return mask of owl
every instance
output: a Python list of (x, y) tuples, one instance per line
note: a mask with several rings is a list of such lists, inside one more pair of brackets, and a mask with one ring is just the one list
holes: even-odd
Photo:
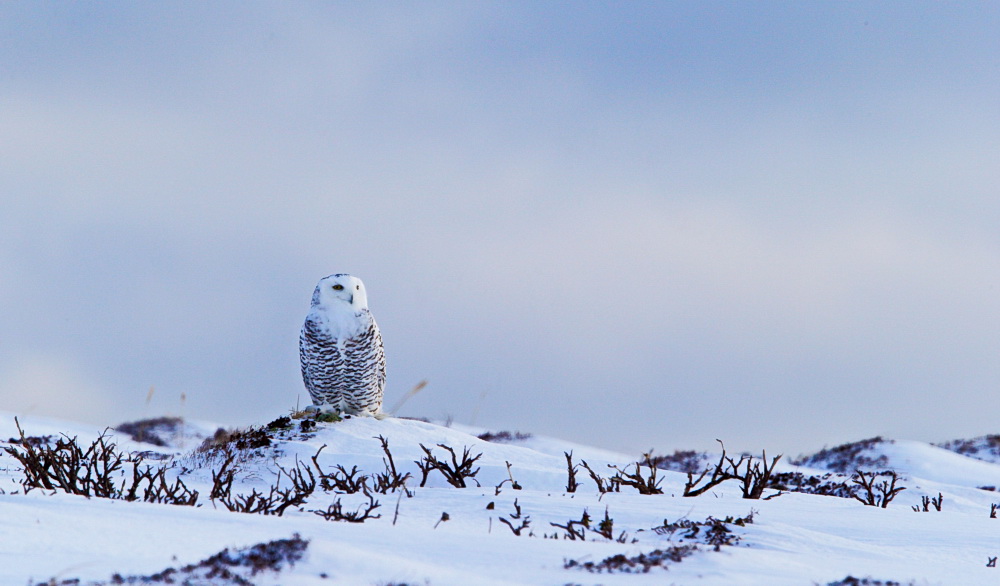
[(320, 280), (313, 293), (311, 307), (300, 333), (300, 359), (303, 382), (316, 408), (323, 411), (382, 417), (381, 409), (386, 375), (386, 366), (380, 331), (369, 309), (364, 285), (361, 280), (348, 274), (334, 274)]

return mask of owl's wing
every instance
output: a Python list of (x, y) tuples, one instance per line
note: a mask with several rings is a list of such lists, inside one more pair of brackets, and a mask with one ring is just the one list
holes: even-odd
[(323, 348), (331, 342), (324, 336), (318, 323), (310, 316), (305, 322), (300, 334), (300, 364), (303, 382), (314, 402), (318, 401), (317, 375), (322, 379), (323, 373), (322, 358)]
[(377, 384), (380, 395), (384, 390), (386, 379), (386, 364), (383, 345), (380, 330), (373, 319), (374, 339), (375, 350), (377, 357)]

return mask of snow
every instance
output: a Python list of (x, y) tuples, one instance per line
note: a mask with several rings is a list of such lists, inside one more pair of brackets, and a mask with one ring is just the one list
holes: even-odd
[[(637, 457), (539, 436), (497, 443), (477, 439), (484, 430), (401, 419), (352, 418), (338, 423), (320, 423), (314, 433), (289, 432), (272, 446), (242, 458), (233, 493), (267, 490), (279, 470), (307, 464), (322, 446), (318, 461), (328, 472), (337, 464), (369, 474), (382, 471), (384, 454), (377, 436), (386, 438), (398, 469), (414, 476), (407, 484), (412, 498), (400, 492), (376, 495), (381, 516), (358, 523), (327, 521), (311, 512), (340, 498), (347, 510), (367, 501), (361, 494), (339, 495), (316, 490), (302, 507), (279, 517), (231, 512), (207, 499), (217, 461), (193, 449), (216, 428), (210, 423), (189, 424), (174, 446), (154, 447), (110, 430), (109, 435), (124, 450), (161, 453), (166, 459), (146, 462), (169, 467), (200, 495), (197, 507), (90, 498), (36, 489), (24, 494), (19, 463), (4, 452), (0, 458), (0, 585), (80, 578), (83, 583), (106, 581), (114, 574), (143, 576), (202, 560), (220, 551), (299, 535), (310, 542), (304, 558), (279, 573), (261, 573), (251, 579), (256, 584), (614, 584), (794, 585), (825, 584), (852, 576), (919, 584), (1000, 584), (1000, 569), (987, 567), (987, 559), (1000, 554), (1000, 519), (990, 519), (990, 507), (1000, 496), (976, 487), (1000, 484), (1000, 466), (911, 440), (879, 443), (875, 448), (900, 475), (905, 489), (884, 510), (850, 499), (789, 492), (768, 500), (744, 500), (738, 483), (729, 481), (698, 497), (683, 498), (685, 474), (659, 470), (664, 494), (643, 496), (631, 488), (601, 495), (585, 470), (578, 473), (579, 490), (568, 494), (566, 452), (572, 451), (575, 464), (584, 458), (597, 473), (610, 477), (610, 463), (624, 468)], [(740, 538), (736, 545), (699, 546), (699, 551), (666, 569), (654, 568), (648, 574), (592, 573), (563, 567), (566, 559), (598, 562), (617, 553), (631, 556), (683, 543), (681, 532), (661, 535), (652, 530), (667, 521), (737, 518), (753, 514), (753, 523), (727, 526)], [(440, 444), (482, 455), (477, 462), (479, 487), (454, 488), (437, 472), (430, 473), (426, 487), (419, 487), (422, 444), (440, 458), (450, 457)], [(550, 525), (580, 518), (585, 508), (593, 519), (613, 517), (615, 534), (627, 532), (626, 544), (610, 541), (588, 531), (586, 541), (544, 538), (563, 531)], [(87, 446), (104, 429), (83, 424), (28, 417), (19, 420), (27, 436), (66, 435)], [(530, 519), (530, 527), (517, 537), (498, 518), (515, 513), (515, 502)], [(944, 497), (942, 511), (914, 512), (911, 507), (939, 493)], [(0, 439), (17, 437), (13, 415), (0, 415)], [(522, 490), (512, 490), (506, 464)], [(782, 463), (780, 471), (811, 471)]]

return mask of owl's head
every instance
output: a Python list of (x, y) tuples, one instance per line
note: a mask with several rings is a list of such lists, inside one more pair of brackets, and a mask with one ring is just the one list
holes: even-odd
[(367, 296), (363, 282), (358, 278), (348, 274), (334, 274), (320, 280), (314, 292), (312, 300), (312, 306), (324, 306), (330, 308), (345, 307), (349, 306), (357, 312), (368, 308)]

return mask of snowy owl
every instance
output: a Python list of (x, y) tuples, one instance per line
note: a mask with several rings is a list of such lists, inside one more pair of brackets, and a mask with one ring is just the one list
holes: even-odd
[(316, 408), (326, 411), (382, 417), (381, 408), (386, 375), (384, 354), (380, 331), (369, 309), (364, 285), (361, 280), (348, 274), (335, 274), (320, 280), (313, 293), (311, 307), (300, 334), (300, 358), (303, 381)]

